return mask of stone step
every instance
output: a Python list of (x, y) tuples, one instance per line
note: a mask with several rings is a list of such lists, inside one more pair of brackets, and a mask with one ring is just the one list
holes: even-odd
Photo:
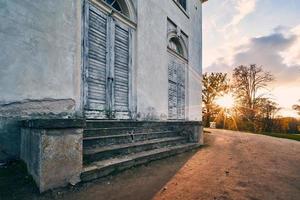
[(155, 127), (119, 127), (101, 128), (88, 128), (84, 130), (84, 132), (83, 136), (86, 137), (108, 136), (113, 135), (121, 135), (131, 133), (145, 133), (154, 132), (165, 131), (170, 130), (170, 127), (163, 126), (165, 127), (157, 126), (159, 127), (153, 126)]
[(138, 142), (123, 144), (113, 145), (101, 147), (85, 149), (83, 151), (83, 160), (84, 164), (90, 163), (96, 161), (127, 155), (133, 153), (137, 153), (139, 152), (151, 150), (163, 147), (172, 146), (184, 143), (187, 141), (185, 137), (169, 137), (165, 138), (161, 138)]
[(102, 136), (90, 137), (84, 137), (83, 140), (83, 148), (89, 148), (105, 146), (118, 144), (122, 144), (138, 142), (154, 139), (169, 137), (174, 137), (179, 136), (179, 132), (169, 131), (160, 131), (160, 132), (140, 133), (127, 134), (117, 135)]
[(124, 157), (113, 158), (92, 163), (83, 167), (83, 170), (81, 176), (81, 181), (88, 181), (109, 175), (109, 174), (124, 170), (130, 168), (134, 166), (140, 165), (154, 160), (160, 159), (187, 151), (199, 147), (199, 144), (195, 143), (186, 143), (178, 145), (169, 147), (164, 147), (147, 151), (140, 152), (128, 155), (122, 156)]
[[(148, 127), (153, 125), (153, 123), (151, 122), (132, 121), (121, 120), (87, 120), (86, 123), (87, 128), (103, 128), (120, 127)], [(156, 123), (154, 124), (158, 125), (158, 123)]]
[(86, 123), (86, 127), (87, 129), (92, 128), (103, 128), (122, 127), (149, 127), (168, 126), (180, 126), (188, 124), (194, 122), (187, 122), (182, 120), (178, 121), (138, 121), (128, 120), (130, 121), (122, 120), (87, 120)]

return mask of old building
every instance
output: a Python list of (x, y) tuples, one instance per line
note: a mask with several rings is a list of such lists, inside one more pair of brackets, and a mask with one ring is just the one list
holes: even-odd
[(0, 159), (21, 158), (27, 163), (28, 169), (42, 191), (67, 184), (103, 176), (115, 171), (197, 147), (202, 142), (201, 119), (202, 25), (202, 1), (198, 0), (56, 0), (49, 1), (24, 0), (0, 0), (0, 64)]

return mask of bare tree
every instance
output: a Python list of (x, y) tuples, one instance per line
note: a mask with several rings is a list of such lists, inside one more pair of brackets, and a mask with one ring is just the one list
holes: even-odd
[(262, 67), (258, 67), (257, 65), (253, 64), (252, 65), (246, 66), (242, 65), (234, 69), (233, 74), (233, 89), (236, 97), (239, 103), (239, 107), (244, 116), (249, 122), (253, 124), (251, 129), (253, 130), (255, 126), (254, 125), (255, 118), (257, 111), (257, 105), (259, 100), (264, 97), (264, 93), (261, 92), (266, 89), (267, 85), (274, 80), (274, 79), (271, 73), (264, 71)]
[(205, 126), (208, 127), (211, 119), (211, 117), (214, 112), (215, 108), (214, 101), (216, 97), (221, 96), (228, 91), (229, 87), (229, 81), (227, 77), (227, 74), (221, 73), (210, 73), (212, 74), (204, 73), (203, 78), (202, 82), (203, 82), (202, 98), (204, 105), (204, 112), (203, 112), (205, 120)]
[[(300, 116), (300, 104), (295, 104), (294, 106), (293, 104), (293, 108), (296, 112), (297, 110), (297, 112)], [(300, 100), (299, 101), (300, 103)]]

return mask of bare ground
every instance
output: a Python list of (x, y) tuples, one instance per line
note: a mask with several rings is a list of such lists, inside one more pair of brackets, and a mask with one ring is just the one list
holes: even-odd
[[(158, 161), (152, 162), (147, 165), (136, 167), (113, 176), (72, 187), (55, 190), (39, 195), (33, 185), (22, 185), (17, 183), (27, 183), (27, 181), (14, 181), (13, 185), (5, 185), (6, 177), (0, 177), (0, 199), (30, 199), (47, 200), (51, 199), (78, 200), (149, 200), (154, 197), (154, 200), (173, 200), (177, 199), (184, 200), (215, 200), (224, 200), (228, 199), (239, 200), (247, 199), (252, 200), (262, 199), (265, 200), (274, 200), (278, 199), (287, 200), (296, 200), (300, 199), (300, 142), (295, 141), (245, 133), (220, 130), (209, 130), (212, 132), (205, 135), (206, 145), (198, 151), (190, 152)], [(20, 175), (8, 179), (17, 180), (24, 178)]]
[(156, 194), (154, 200), (172, 199), (197, 200), (211, 200), (216, 199), (224, 200), (229, 199), (244, 200), (242, 199), (256, 200), (260, 199), (265, 200), (300, 200), (300, 143), (296, 141), (246, 133), (221, 130), (211, 130), (212, 133), (207, 137), (210, 147), (204, 149), (195, 154), (175, 176), (166, 184), (165, 189)]

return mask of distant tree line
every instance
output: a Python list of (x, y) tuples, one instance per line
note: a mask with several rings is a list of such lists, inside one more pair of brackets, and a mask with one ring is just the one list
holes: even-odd
[[(264, 71), (262, 67), (254, 64), (247, 66), (242, 65), (234, 68), (231, 81), (226, 73), (207, 73), (203, 74), (203, 88), (202, 92), (203, 106), (203, 118), (204, 126), (209, 127), (211, 122), (215, 122), (217, 127), (227, 129), (248, 131), (260, 133), (262, 132), (285, 133), (300, 133), (300, 120), (292, 117), (281, 117), (276, 115), (280, 109), (277, 103), (268, 96), (268, 86), (274, 79), (273, 75), (269, 72)], [(234, 99), (234, 106), (231, 108), (223, 108), (216, 103), (216, 99), (229, 93), (231, 93)], [(300, 114), (300, 105), (297, 104), (292, 107)]]

